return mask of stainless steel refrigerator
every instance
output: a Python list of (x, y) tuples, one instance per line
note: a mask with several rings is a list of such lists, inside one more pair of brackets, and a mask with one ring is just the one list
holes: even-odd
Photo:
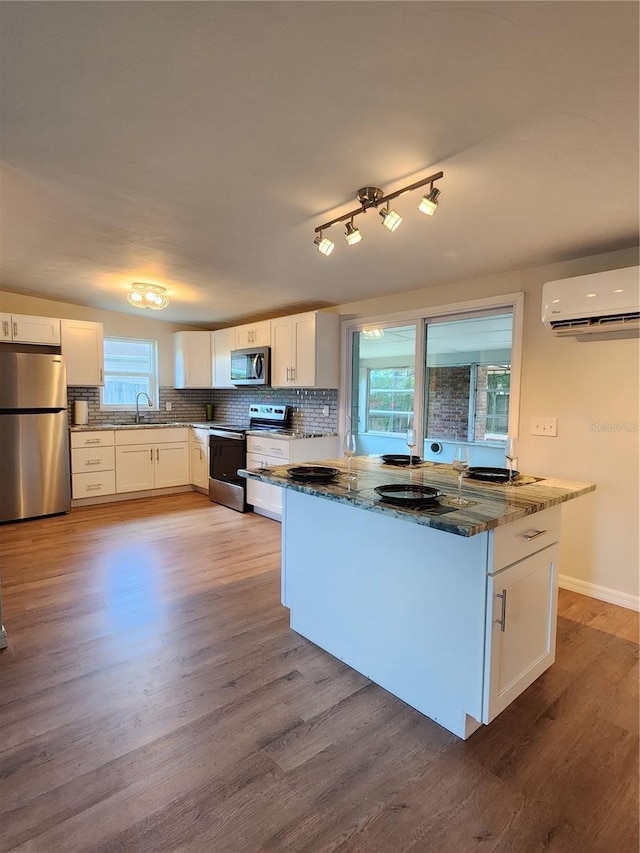
[(68, 512), (71, 504), (69, 449), (65, 364), (63, 355), (26, 352), (3, 352), (0, 343), (0, 522)]

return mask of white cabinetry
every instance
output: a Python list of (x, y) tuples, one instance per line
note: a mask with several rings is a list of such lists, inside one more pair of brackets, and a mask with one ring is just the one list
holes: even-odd
[(338, 388), (339, 383), (339, 315), (324, 312), (309, 312), (272, 320), (272, 387)]
[(487, 604), (485, 642), (485, 689), (483, 699), (483, 722), (490, 722), (554, 662), (556, 641), (559, 536), (560, 532), (560, 507), (554, 507), (494, 530), (492, 541), (493, 562), (487, 577)]
[(60, 319), (54, 318), (41, 317), (37, 316), (1, 314), (0, 319), (0, 340), (23, 343), (59, 346), (61, 341)]
[(62, 319), (61, 324), (61, 343), (62, 353), (65, 357), (67, 385), (72, 386), (100, 386), (104, 384), (104, 364), (103, 323)]
[(211, 332), (176, 332), (174, 336), (174, 367), (175, 371), (174, 382), (174, 388), (211, 388), (212, 381)]
[(0, 313), (0, 341), (11, 341), (12, 337), (11, 315), (4, 313)]
[[(300, 461), (310, 461), (319, 459), (334, 458), (338, 451), (338, 438), (331, 436), (293, 439), (289, 437), (266, 434), (262, 436), (247, 435), (247, 468), (258, 469)], [(255, 512), (277, 520), (281, 520), (283, 504), (282, 488), (271, 484), (249, 479), (247, 483), (247, 502), (253, 506)]]
[(144, 430), (136, 429), (116, 431), (115, 446), (116, 492), (121, 493), (188, 485), (190, 481), (188, 428), (156, 428)]
[(190, 469), (191, 473), (190, 482), (199, 491), (208, 494), (209, 466), (209, 433), (208, 429), (200, 428), (192, 428), (190, 431)]
[(229, 328), (215, 331), (211, 333), (212, 373), (212, 386), (215, 388), (233, 388), (235, 387), (231, 380), (231, 351), (236, 348), (236, 328)]
[(240, 326), (234, 327), (235, 335), (235, 348), (238, 349), (248, 348), (254, 346), (271, 346), (271, 321), (263, 321)]
[(115, 494), (115, 477), (114, 432), (109, 430), (91, 431), (71, 432), (72, 499), (89, 498)]

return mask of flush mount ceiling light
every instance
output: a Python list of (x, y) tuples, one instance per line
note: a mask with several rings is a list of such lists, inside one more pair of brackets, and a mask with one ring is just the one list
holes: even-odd
[(367, 339), (378, 340), (384, 337), (384, 331), (381, 329), (368, 329), (362, 331), (363, 337)]
[(337, 223), (346, 222), (345, 237), (348, 245), (354, 245), (362, 240), (362, 234), (353, 221), (355, 216), (366, 212), (371, 208), (377, 209), (381, 204), (386, 206), (378, 212), (382, 218), (382, 224), (391, 232), (395, 231), (402, 222), (402, 216), (395, 210), (389, 208), (389, 201), (416, 189), (429, 185), (429, 191), (422, 199), (418, 207), (420, 211), (432, 216), (439, 204), (440, 190), (434, 187), (434, 182), (444, 177), (442, 171), (426, 177), (422, 180), (385, 195), (379, 187), (362, 187), (357, 192), (357, 197), (360, 207), (321, 225), (314, 229), (316, 235), (314, 242), (319, 252), (325, 255), (330, 255), (335, 246), (333, 242), (322, 235), (324, 231)]
[(146, 283), (136, 282), (131, 285), (127, 295), (128, 302), (135, 307), (145, 309), (160, 310), (166, 308), (169, 303), (167, 290), (162, 286)]

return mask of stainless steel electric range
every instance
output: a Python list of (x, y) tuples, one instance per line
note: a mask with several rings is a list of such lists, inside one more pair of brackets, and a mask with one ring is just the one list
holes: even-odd
[(240, 512), (245, 512), (248, 508), (246, 500), (246, 480), (237, 475), (238, 470), (246, 467), (246, 434), (248, 430), (277, 431), (290, 428), (290, 406), (275, 404), (251, 404), (249, 408), (249, 424), (242, 426), (227, 424), (212, 424), (209, 430), (209, 497), (211, 501), (222, 504)]

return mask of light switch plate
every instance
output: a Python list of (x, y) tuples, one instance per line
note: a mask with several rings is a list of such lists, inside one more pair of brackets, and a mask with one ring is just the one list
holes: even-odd
[(532, 422), (531, 435), (540, 435), (552, 437), (557, 437), (557, 418), (553, 417), (533, 417)]

